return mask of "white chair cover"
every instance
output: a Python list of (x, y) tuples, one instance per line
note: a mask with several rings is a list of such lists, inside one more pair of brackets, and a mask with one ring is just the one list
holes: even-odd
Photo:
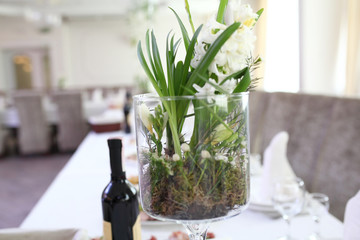
[(344, 221), (344, 240), (352, 240), (359, 239), (360, 237), (360, 189), (357, 194), (349, 200), (346, 206)]

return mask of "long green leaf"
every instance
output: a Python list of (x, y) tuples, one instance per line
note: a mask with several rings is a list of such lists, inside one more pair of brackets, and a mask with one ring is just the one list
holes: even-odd
[(218, 10), (216, 21), (220, 23), (224, 24), (224, 16), (228, 2), (228, 0), (221, 0), (220, 3)]
[[(145, 42), (146, 40), (146, 48), (148, 56), (148, 60), (150, 63), (150, 65), (154, 74), (157, 75), (157, 72), (155, 66), (153, 62), (151, 51), (150, 42), (149, 30), (147, 30), (146, 35)], [(157, 82), (157, 80), (155, 77), (155, 81)]]
[(188, 15), (189, 22), (191, 26), (193, 33), (195, 32), (194, 24), (193, 23), (191, 14), (190, 10), (190, 6), (189, 5), (188, 0), (185, 0), (185, 8)]
[(250, 74), (249, 69), (247, 66), (245, 69), (245, 72), (243, 77), (240, 82), (234, 90), (233, 93), (235, 93), (246, 92), (251, 83), (251, 78)]
[(174, 84), (175, 92), (177, 96), (179, 95), (182, 77), (183, 69), (183, 63), (182, 61), (178, 61), (175, 69), (175, 73), (174, 80), (175, 78)]
[[(173, 56), (172, 58), (173, 53), (172, 51), (173, 47), (173, 43), (174, 35), (171, 39), (170, 44), (169, 42), (169, 37), (171, 32), (169, 32), (167, 36), (166, 45), (166, 60), (167, 66), (168, 84), (168, 88), (170, 97), (175, 95), (174, 88), (174, 77), (173, 70), (174, 72), (173, 65), (173, 60), (172, 62)], [(170, 48), (169, 46), (170, 45)]]
[(185, 49), (186, 52), (187, 50), (189, 45), (190, 39), (187, 31), (183, 23), (177, 13), (171, 8), (170, 8), (174, 13), (176, 17), (180, 27), (182, 33)]
[(228, 76), (220, 83), (220, 85), (224, 84), (227, 80), (234, 78), (234, 79), (238, 79), (242, 78), (245, 74), (246, 70), (246, 68), (243, 68), (243, 69)]
[(193, 84), (199, 82), (199, 76), (204, 75), (204, 74), (215, 57), (218, 52), (225, 43), (238, 28), (241, 24), (237, 22), (231, 25), (223, 32), (221, 34), (214, 42), (209, 48), (207, 52), (204, 56), (197, 68), (194, 70), (185, 86), (186, 88), (191, 89)]
[(180, 86), (182, 86), (186, 85), (187, 82), (186, 82), (189, 72), (190, 65), (192, 57), (193, 57), (195, 44), (196, 44), (198, 35), (199, 35), (202, 28), (202, 24), (196, 31), (193, 36), (189, 45), (188, 48), (186, 55), (183, 69)]
[(162, 91), (165, 96), (169, 95), (168, 91), (165, 76), (161, 62), (161, 60), (157, 44), (155, 36), (153, 32), (151, 32), (151, 38), (152, 52), (154, 60), (154, 64), (156, 69), (156, 77), (160, 85)]
[(163, 97), (163, 94), (156, 81), (155, 78), (151, 72), (148, 66), (142, 51), (141, 42), (139, 41), (137, 49), (138, 57), (140, 63), (145, 71), (145, 72), (149, 78), (154, 88), (160, 97)]

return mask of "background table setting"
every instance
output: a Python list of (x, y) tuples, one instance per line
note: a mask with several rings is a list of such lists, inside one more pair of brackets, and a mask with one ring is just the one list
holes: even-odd
[[(124, 164), (128, 179), (137, 175), (136, 147), (134, 136), (119, 132), (98, 133), (90, 132), (72, 157), (21, 225), (20, 229), (31, 230), (78, 229), (86, 230), (89, 237), (98, 237), (102, 235), (102, 216), (100, 196), (110, 177), (110, 171), (108, 151), (106, 142), (108, 138), (119, 137), (123, 138)], [(214, 233), (216, 239), (276, 239), (286, 233), (286, 222), (267, 204), (262, 205), (260, 201), (251, 200), (248, 209), (238, 216), (212, 224), (208, 232)], [(147, 240), (153, 236), (160, 240), (166, 240), (175, 231), (183, 231), (182, 226), (169, 222), (153, 221), (155, 222), (142, 222), (142, 239)], [(342, 239), (343, 223), (330, 214), (326, 213), (322, 218), (320, 228), (321, 234), (329, 239)], [(299, 239), (306, 239), (314, 230), (314, 223), (310, 215), (304, 213), (294, 218), (292, 222), (291, 233)], [(251, 181), (253, 190), (259, 189), (262, 175), (253, 175)], [(252, 199), (257, 199), (252, 194)]]

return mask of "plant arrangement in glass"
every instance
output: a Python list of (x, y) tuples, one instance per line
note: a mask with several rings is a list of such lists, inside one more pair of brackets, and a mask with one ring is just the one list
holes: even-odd
[[(138, 45), (138, 55), (140, 62), (157, 94), (147, 94), (135, 96), (134, 101), (139, 167), (140, 193), (142, 206), (145, 212), (155, 218), (176, 221), (185, 225), (191, 239), (205, 239), (208, 223), (236, 215), (246, 208), (249, 200), (249, 176), (248, 91), (253, 88), (257, 79), (251, 79), (251, 73), (262, 60), (252, 57), (255, 38), (253, 29), (263, 10), (254, 13), (249, 5), (241, 5), (240, 1), (221, 0), (216, 17), (195, 30), (187, 0), (185, 4), (193, 34), (191, 38), (177, 13), (172, 8), (182, 33), (182, 39), (176, 41), (174, 35), (168, 34), (165, 54), (166, 61), (164, 70), (154, 32), (146, 32), (144, 51), (140, 41)], [(184, 60), (176, 61), (177, 51), (182, 41), (186, 51)]]

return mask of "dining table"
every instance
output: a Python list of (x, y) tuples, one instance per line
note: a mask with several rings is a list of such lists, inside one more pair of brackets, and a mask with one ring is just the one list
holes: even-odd
[[(107, 139), (112, 138), (121, 138), (123, 142), (123, 160), (127, 177), (137, 176), (136, 140), (134, 134), (126, 134), (121, 131), (101, 133), (90, 132), (64, 167), (59, 173), (43, 195), (22, 223), (19, 228), (33, 230), (47, 230), (73, 228), (85, 229), (90, 237), (98, 237), (102, 235), (103, 229), (103, 223), (101, 201), (101, 193), (110, 180), (110, 166)], [(247, 239), (255, 240), (276, 239), (285, 234), (287, 228), (285, 221), (278, 216), (269, 215), (250, 207), (237, 216), (210, 224), (209, 232), (213, 232), (217, 240), (236, 240)], [(182, 225), (173, 222), (147, 221), (141, 224), (143, 240), (149, 240), (153, 235), (158, 240), (166, 240), (175, 231), (185, 231)], [(342, 239), (343, 231), (343, 223), (328, 212), (321, 220), (320, 230), (325, 239), (337, 240)], [(310, 214), (301, 214), (292, 220), (291, 233), (298, 239), (306, 239), (314, 231), (314, 223)]]

